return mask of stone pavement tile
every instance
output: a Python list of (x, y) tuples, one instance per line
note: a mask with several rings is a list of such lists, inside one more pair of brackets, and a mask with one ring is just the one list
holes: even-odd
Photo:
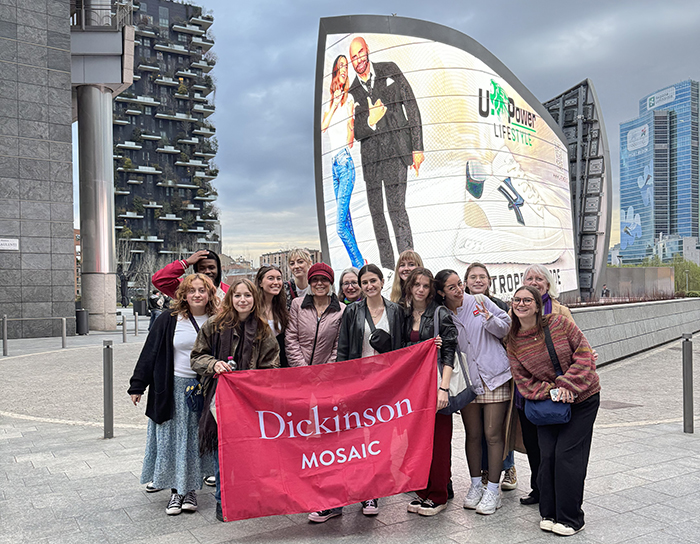
[(140, 505), (148, 505), (151, 503), (140, 493), (123, 493), (98, 500), (85, 501), (79, 498), (79, 494), (77, 491), (63, 491), (57, 495), (67, 495), (67, 493), (75, 493), (78, 498), (55, 503), (52, 507), (55, 516), (60, 519), (67, 518), (83, 517), (104, 512), (119, 511)]
[(659, 531), (636, 537), (625, 542), (637, 544), (677, 544), (691, 542), (698, 542), (697, 536), (686, 539), (670, 533), (665, 530)]
[(680, 522), (664, 528), (660, 528), (666, 533), (672, 535), (682, 542), (693, 542), (695, 543), (700, 542), (700, 522), (692, 520), (687, 520), (689, 521)]
[(586, 536), (590, 538), (597, 539), (603, 542), (611, 544), (628, 541), (652, 532), (663, 530), (665, 526), (654, 520), (629, 512), (622, 514), (618, 514), (604, 519), (600, 519), (587, 523), (585, 528)]
[(104, 533), (100, 530), (94, 530), (90, 531), (82, 531), (79, 533), (72, 533), (68, 534), (51, 536), (41, 541), (41, 544), (108, 544), (109, 542)]
[[(615, 513), (621, 513), (633, 511), (647, 506), (647, 503), (623, 495), (619, 493), (615, 493), (613, 494), (597, 496), (586, 500), (585, 508), (589, 507), (589, 505), (595, 505)], [(630, 494), (634, 495), (636, 487), (629, 490)]]
[(51, 473), (44, 467), (35, 467), (30, 461), (25, 463), (14, 463), (6, 464), (0, 467), (0, 471), (4, 472), (8, 480), (13, 481), (21, 480), (29, 475), (42, 474), (47, 476)]
[(520, 543), (538, 537), (539, 530), (538, 522), (527, 521), (519, 518), (513, 519), (507, 519), (503, 518), (501, 523), (472, 528), (471, 530), (452, 533), (447, 533), (448, 537), (458, 542), (481, 543)]
[(74, 491), (69, 491), (61, 493), (56, 493), (49, 490), (43, 490), (42, 492), (38, 492), (32, 497), (29, 500), (32, 506), (37, 509), (46, 508), (52, 508), (54, 513), (56, 507), (61, 507), (65, 505), (72, 505), (73, 508), (81, 502), (78, 493)]
[(104, 531), (110, 527), (116, 525), (125, 525), (131, 523), (131, 520), (123, 509), (106, 509), (104, 504), (102, 510), (89, 512), (83, 511), (78, 511), (79, 515), (68, 518), (76, 521), (79, 525), (81, 530), (90, 530), (99, 529)]
[(635, 511), (635, 514), (643, 516), (660, 522), (665, 525), (674, 524), (691, 519), (697, 519), (697, 512), (692, 513), (682, 509), (674, 508), (666, 503), (662, 504), (650, 505)]
[(181, 531), (141, 539), (137, 539), (130, 542), (130, 544), (175, 544), (173, 543), (182, 544), (197, 544), (200, 542), (188, 531)]
[(586, 522), (596, 522), (599, 520), (604, 520), (616, 515), (618, 514), (613, 511), (603, 507), (597, 505), (592, 503), (587, 499), (585, 499), (582, 508), (585, 516)]
[(687, 452), (667, 449), (658, 449), (656, 450), (636, 453), (616, 458), (615, 461), (626, 465), (633, 468), (637, 468), (674, 460), (685, 456)]
[(697, 515), (700, 510), (700, 492), (690, 494), (686, 494), (672, 497), (662, 503), (664, 505), (674, 508), (680, 509)]
[(691, 456), (683, 457), (676, 460), (675, 461), (678, 465), (686, 467), (690, 471), (700, 471), (700, 454), (694, 454)]
[[(344, 516), (331, 520), (323, 524), (317, 524), (313, 527), (304, 526), (295, 523), (286, 516), (274, 516), (263, 518), (228, 522), (224, 523), (220, 522), (212, 523), (196, 528), (190, 529), (190, 533), (201, 543), (212, 544), (243, 538), (248, 542), (253, 542), (256, 536), (273, 533), (277, 533), (293, 542), (293, 534), (304, 534), (306, 539), (310, 540), (317, 536), (321, 538), (332, 538), (339, 535), (340, 522)], [(331, 524), (332, 520), (336, 522)]]
[(619, 460), (619, 458), (637, 453), (654, 451), (652, 446), (634, 442), (621, 443), (610, 446), (598, 446), (594, 440), (590, 457), (590, 462), (609, 459)]
[(676, 460), (641, 467), (631, 470), (625, 472), (630, 475), (640, 477), (652, 481), (660, 481), (679, 476), (687, 475), (691, 474), (697, 477), (700, 476), (699, 470), (693, 470), (686, 466), (680, 465)]
[(31, 453), (23, 455), (15, 455), (15, 460), (17, 463), (28, 462), (32, 462), (36, 466), (45, 466), (45, 462), (55, 459), (54, 455), (50, 452), (40, 452), (36, 453)]
[(664, 494), (676, 497), (676, 496), (689, 495), (695, 493), (700, 487), (700, 476), (696, 476), (694, 472), (693, 474), (687, 474), (656, 482), (649, 483), (646, 487)]
[(68, 533), (78, 533), (80, 529), (77, 523), (73, 519), (60, 520), (56, 519), (50, 509), (28, 509), (23, 512), (16, 512), (8, 518), (4, 518), (0, 519), (0, 534), (16, 536), (15, 542), (33, 542), (42, 538), (54, 535)]
[(40, 474), (30, 473), (23, 479), (25, 487), (39, 487), (48, 488), (54, 484), (59, 484), (68, 480), (65, 473), (61, 472), (54, 474)]
[(589, 462), (587, 473), (588, 478), (595, 478), (623, 472), (629, 471), (629, 466), (620, 463), (614, 460), (597, 460)]
[(615, 493), (622, 490), (638, 486), (642, 486), (649, 483), (648, 480), (620, 473), (594, 478), (587, 479), (585, 489), (586, 493), (586, 497), (605, 494)]
[(647, 505), (652, 504), (664, 503), (672, 498), (669, 494), (660, 493), (655, 490), (646, 486), (639, 486), (621, 490), (614, 493), (624, 498), (631, 499), (643, 503)]

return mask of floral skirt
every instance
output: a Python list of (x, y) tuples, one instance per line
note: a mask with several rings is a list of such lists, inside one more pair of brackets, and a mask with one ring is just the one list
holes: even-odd
[(199, 454), (198, 431), (199, 415), (188, 408), (185, 398), (185, 388), (190, 379), (174, 376), (174, 411), (173, 418), (161, 424), (157, 424), (149, 419), (146, 446), (141, 478), (142, 485), (152, 481), (155, 488), (176, 489), (179, 494), (184, 494), (188, 491), (201, 489), (204, 476), (214, 475), (214, 462), (211, 454), (201, 458)]

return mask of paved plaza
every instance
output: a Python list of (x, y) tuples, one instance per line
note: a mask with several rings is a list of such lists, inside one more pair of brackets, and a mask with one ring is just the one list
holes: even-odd
[[(468, 483), (462, 423), (456, 417), (453, 450), (453, 477), (457, 496), (446, 511), (431, 519), (407, 513), (408, 494), (380, 500), (380, 514), (374, 518), (363, 517), (358, 504), (346, 508), (343, 516), (319, 525), (309, 524), (304, 513), (220, 524), (215, 518), (212, 488), (204, 488), (199, 495), (199, 512), (168, 517), (164, 511), (170, 492), (147, 494), (139, 481), (146, 434), (145, 401), (139, 409), (132, 405), (125, 391), (145, 335), (145, 319), (140, 337), (133, 337), (133, 322), (129, 323), (128, 343), (122, 345), (120, 332), (68, 339), (68, 349), (60, 349), (60, 338), (9, 340), (10, 357), (0, 358), (0, 373), (4, 383), (0, 397), (0, 544), (11, 543), (218, 543), (222, 542), (277, 543), (335, 542), (344, 543), (528, 543), (551, 542), (561, 537), (539, 531), (537, 508), (521, 506), (518, 499), (529, 491), (526, 456), (515, 454), (520, 488), (503, 493), (503, 507), (494, 515), (482, 516), (461, 507)], [(573, 543), (673, 543), (700, 542), (700, 434), (684, 434), (682, 427), (681, 351), (680, 340), (600, 369), (602, 393), (586, 487), (586, 530), (568, 540)], [(115, 438), (103, 440), (102, 417), (102, 339), (114, 341)], [(700, 350), (697, 337), (696, 362)]]

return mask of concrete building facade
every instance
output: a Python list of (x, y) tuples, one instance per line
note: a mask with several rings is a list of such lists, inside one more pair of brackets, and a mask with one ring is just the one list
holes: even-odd
[[(44, 0), (27, 2), (0, 2), (0, 154), (0, 271), (3, 285), (0, 291), (0, 314), (23, 321), (9, 321), (8, 328), (9, 337), (36, 337), (60, 334), (60, 320), (46, 319), (50, 317), (75, 318), (75, 294), (71, 125), (71, 60), (70, 5), (69, 0)], [(68, 319), (68, 334), (75, 330), (75, 320)]]

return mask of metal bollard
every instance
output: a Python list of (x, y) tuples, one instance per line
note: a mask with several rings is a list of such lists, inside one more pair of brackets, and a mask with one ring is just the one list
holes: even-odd
[(127, 325), (126, 316), (122, 314), (122, 339), (123, 343), (127, 343)]
[(134, 317), (135, 331), (134, 336), (138, 336), (139, 335), (138, 326), (138, 312), (134, 312)]
[(104, 391), (104, 439), (113, 438), (114, 434), (114, 422), (113, 393), (113, 349), (111, 340), (103, 340), (103, 369)]
[(8, 348), (8, 336), (7, 319), (7, 315), (3, 315), (2, 322), (2, 328), (3, 350), (3, 356), (8, 356), (9, 351)]
[(65, 349), (67, 346), (67, 322), (65, 317), (61, 317), (62, 331), (62, 349)]
[(692, 359), (692, 334), (686, 333), (682, 335), (683, 339), (682, 345), (683, 377), (683, 425), (685, 433), (694, 433), (693, 406), (693, 382)]

